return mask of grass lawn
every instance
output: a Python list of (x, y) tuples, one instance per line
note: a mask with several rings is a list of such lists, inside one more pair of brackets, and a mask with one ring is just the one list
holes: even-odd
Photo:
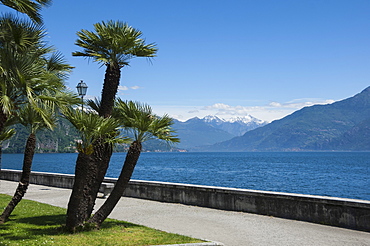
[[(59, 245), (77, 245), (81, 246), (86, 245), (92, 246), (97, 245), (119, 245), (136, 246), (149, 245), (172, 244), (188, 243), (203, 242), (199, 240), (180, 235), (168, 233), (122, 221), (107, 219), (103, 224), (101, 229), (87, 232), (81, 232), (73, 234), (68, 233), (64, 230), (63, 225), (65, 223), (66, 209), (32, 201), (23, 199), (18, 205), (12, 214), (9, 221), (4, 224), (0, 225), (0, 245)], [(0, 205), (1, 213), (10, 200), (11, 196), (0, 194)]]

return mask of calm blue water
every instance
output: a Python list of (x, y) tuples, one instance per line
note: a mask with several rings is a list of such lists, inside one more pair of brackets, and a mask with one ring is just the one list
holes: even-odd
[[(133, 175), (133, 179), (171, 182), (251, 189), (327, 196), (351, 198), (370, 200), (370, 152), (257, 152), (235, 153), (190, 153), (142, 153)], [(33, 171), (53, 172), (73, 174), (77, 154), (35, 154)], [(2, 168), (9, 169), (22, 169), (23, 154), (3, 154)], [(111, 164), (107, 174), (108, 177), (118, 177), (125, 157), (125, 153), (115, 153), (112, 157)]]

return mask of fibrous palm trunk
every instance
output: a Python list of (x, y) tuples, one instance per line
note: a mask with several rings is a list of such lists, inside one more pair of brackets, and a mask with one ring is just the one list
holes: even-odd
[(8, 116), (2, 111), (4, 110), (0, 110), (0, 132), (2, 132), (4, 130), (6, 121), (8, 120)]
[(91, 182), (91, 187), (89, 196), (91, 197), (91, 201), (87, 206), (88, 218), (91, 216), (99, 190), (100, 186), (104, 179), (107, 170), (109, 165), (110, 159), (112, 155), (113, 149), (111, 145), (109, 144), (102, 144), (100, 145), (96, 144), (95, 146), (95, 150), (93, 156), (94, 160), (91, 164), (91, 168), (95, 170), (91, 172), (94, 173), (95, 177)]
[(6, 222), (14, 209), (17, 205), (22, 199), (28, 188), (30, 180), (31, 166), (32, 166), (33, 158), (36, 146), (36, 135), (33, 133), (31, 133), (28, 138), (26, 144), (24, 155), (23, 166), (22, 174), (17, 188), (15, 193), (11, 200), (0, 217), (0, 223), (2, 223)]
[[(96, 141), (94, 144), (94, 152), (90, 157), (80, 153), (76, 163), (75, 181), (72, 193), (68, 205), (66, 225), (68, 230), (73, 231), (78, 227), (83, 225), (86, 220), (91, 216), (100, 186), (104, 179), (110, 160), (113, 150), (110, 144), (104, 144), (100, 141)], [(120, 75), (120, 68), (107, 65), (103, 87), (102, 96), (99, 115), (103, 117), (108, 117), (111, 115), (114, 105), (115, 97), (118, 90)]]
[(91, 164), (93, 164), (93, 160), (92, 156), (84, 153), (79, 153), (77, 158), (75, 172), (75, 178), (73, 187), (72, 191), (68, 205), (67, 214), (66, 226), (69, 231), (75, 231), (77, 227), (82, 227), (84, 223), (88, 218), (88, 213), (87, 208), (89, 203), (91, 203), (91, 197), (89, 197), (91, 187), (91, 183), (94, 177), (90, 175), (92, 173), (89, 169), (91, 168)]
[(113, 66), (108, 64), (106, 69), (104, 82), (102, 91), (102, 95), (100, 109), (99, 115), (105, 118), (110, 116), (112, 114), (113, 106), (114, 108), (115, 97), (117, 93), (119, 84), (120, 76), (120, 69), (117, 65)]
[[(94, 164), (93, 170), (95, 177), (92, 183), (90, 191), (90, 195), (93, 199), (93, 202), (88, 204), (89, 217), (90, 217), (94, 207), (97, 196), (100, 186), (103, 181), (106, 174), (113, 151), (112, 145), (108, 143), (104, 144), (97, 142), (94, 147)], [(102, 94), (101, 105), (99, 115), (105, 118), (110, 116), (113, 110), (115, 99), (118, 89), (120, 77), (120, 67), (116, 66), (107, 65), (103, 87)]]
[(88, 222), (96, 224), (97, 227), (99, 227), (112, 211), (122, 196), (124, 192), (128, 185), (130, 179), (134, 170), (141, 153), (142, 147), (141, 142), (136, 141), (131, 144), (126, 156), (125, 161), (123, 166), (119, 177), (111, 193), (107, 199), (104, 203)]
[[(4, 130), (5, 126), (5, 124), (8, 118), (6, 114), (1, 110), (0, 111), (0, 132), (2, 132)], [(2, 168), (2, 167), (1, 163), (2, 165), (2, 146), (0, 146), (1, 150), (0, 148), (0, 173)]]

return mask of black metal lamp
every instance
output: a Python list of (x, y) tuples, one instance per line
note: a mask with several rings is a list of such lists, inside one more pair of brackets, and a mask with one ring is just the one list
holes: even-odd
[(88, 86), (86, 85), (87, 84), (82, 81), (84, 80), (81, 80), (76, 87), (78, 92), (79, 96), (81, 96), (82, 102), (82, 111), (83, 109), (83, 98), (86, 94)]

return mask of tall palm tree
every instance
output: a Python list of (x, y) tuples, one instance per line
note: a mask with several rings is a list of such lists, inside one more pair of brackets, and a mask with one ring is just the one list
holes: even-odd
[(87, 220), (91, 213), (92, 207), (85, 206), (88, 204), (94, 203), (91, 196), (89, 196), (93, 180), (94, 182), (94, 173), (89, 170), (92, 166), (91, 162), (94, 162), (93, 156), (98, 149), (99, 144), (103, 144), (112, 145), (116, 143), (121, 143), (125, 140), (119, 137), (117, 130), (120, 124), (119, 120), (110, 117), (106, 118), (101, 117), (93, 111), (86, 112), (69, 108), (70, 109), (64, 110), (64, 117), (69, 120), (80, 133), (82, 141), (77, 143), (78, 157), (76, 162), (75, 175), (76, 176), (84, 178), (75, 179), (71, 196), (68, 204), (66, 226), (68, 230), (73, 231), (80, 227), (83, 227), (85, 221)]
[(22, 20), (11, 15), (0, 16), (0, 132), (2, 131), (8, 118), (13, 115), (18, 106), (29, 100), (33, 94), (43, 89), (37, 87), (39, 79), (45, 71), (45, 56), (52, 51), (51, 47), (47, 47), (43, 40), (45, 32), (41, 25), (37, 25), (28, 21)]
[(88, 222), (92, 223), (99, 227), (112, 211), (122, 196), (126, 188), (131, 177), (142, 150), (142, 143), (147, 140), (155, 138), (163, 140), (167, 142), (179, 142), (179, 140), (173, 133), (175, 132), (170, 128), (174, 121), (166, 115), (159, 117), (153, 114), (150, 106), (130, 101), (126, 102), (119, 99), (117, 102), (113, 116), (116, 118), (121, 120), (121, 123), (128, 132), (131, 132), (134, 137), (134, 141), (131, 143), (124, 162), (120, 175), (114, 188), (105, 202)]
[(118, 89), (120, 77), (120, 69), (128, 65), (130, 60), (136, 57), (146, 57), (148, 58), (155, 57), (157, 50), (155, 43), (146, 44), (144, 39), (142, 37), (142, 32), (120, 21), (111, 21), (105, 22), (94, 24), (95, 32), (84, 30), (77, 32), (78, 38), (75, 44), (84, 49), (81, 51), (77, 51), (72, 53), (73, 56), (80, 56), (85, 57), (106, 66), (105, 76), (101, 99), (101, 110), (99, 114), (104, 117), (110, 116), (114, 105), (114, 100)]
[[(45, 95), (45, 91), (49, 91), (55, 93), (60, 90), (65, 90), (64, 80), (73, 68), (65, 62), (63, 56), (59, 53), (54, 51), (52, 47), (46, 45), (43, 39), (46, 35), (45, 31), (41, 25), (37, 25), (28, 21), (22, 20), (11, 15), (0, 17), (0, 132), (3, 131), (5, 124), (10, 116), (15, 115), (18, 108), (25, 103), (30, 103), (37, 107), (34, 100), (35, 96)], [(48, 99), (53, 101), (54, 94)]]
[(36, 1), (28, 0), (0, 0), (1, 4), (2, 4), (11, 8), (17, 11), (25, 14), (32, 20), (37, 23), (42, 23), (42, 18), (40, 12), (43, 6), (44, 7), (51, 6), (52, 0), (34, 0)]
[(5, 129), (6, 123), (9, 123), (9, 119), (18, 119), (19, 123), (23, 124), (29, 128), (30, 132), (26, 145), (22, 177), (16, 192), (12, 200), (1, 217), (1, 221), (5, 222), (13, 209), (22, 198), (28, 186), (32, 160), (35, 148), (36, 134), (37, 130), (44, 127), (52, 128), (54, 121), (51, 115), (55, 110), (56, 106), (72, 102), (77, 102), (77, 97), (70, 94), (72, 93), (64, 93), (65, 89), (64, 80), (71, 70), (71, 66), (65, 63), (63, 57), (59, 54), (53, 51), (52, 47), (47, 46), (43, 40), (45, 32), (42, 26), (16, 18), (10, 15), (0, 17), (0, 133), (5, 133)]
[[(101, 101), (98, 113), (103, 117), (109, 117), (112, 112), (116, 95), (118, 90), (119, 83), (121, 75), (121, 69), (125, 66), (129, 65), (130, 60), (136, 57), (145, 57), (150, 58), (155, 57), (157, 50), (155, 43), (146, 44), (142, 36), (142, 32), (120, 21), (108, 21), (94, 24), (94, 31), (82, 30), (77, 32), (78, 38), (75, 44), (83, 49), (72, 53), (73, 56), (81, 56), (92, 60), (106, 67), (105, 75), (101, 97)], [(95, 162), (90, 163), (92, 166), (90, 170), (96, 173), (92, 176), (96, 177), (92, 186), (90, 196), (92, 197), (91, 201), (95, 201), (100, 185), (103, 180), (107, 170), (112, 153), (112, 148), (108, 145), (99, 145), (100, 150), (95, 152), (97, 154), (93, 156)], [(85, 178), (75, 175), (75, 179)], [(94, 203), (87, 206), (90, 207), (94, 206)]]

